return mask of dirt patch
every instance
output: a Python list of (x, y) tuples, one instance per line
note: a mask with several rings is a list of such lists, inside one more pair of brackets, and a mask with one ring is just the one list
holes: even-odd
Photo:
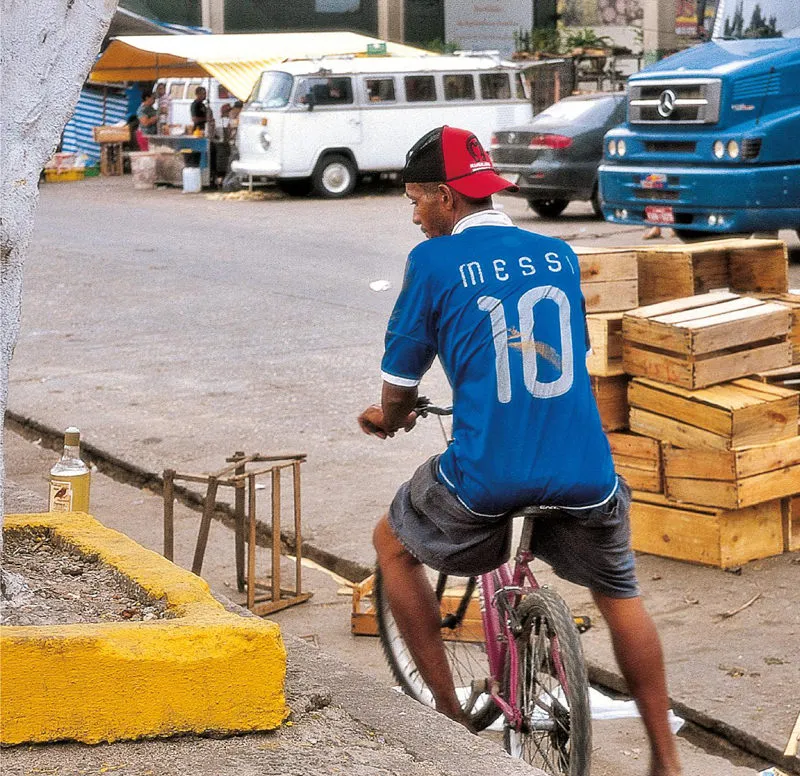
[(25, 530), (5, 532), (2, 563), (5, 571), (21, 574), (29, 591), (10, 604), (4, 603), (1, 619), (3, 625), (49, 625), (133, 621), (153, 621), (172, 617), (164, 600), (153, 599), (134, 583), (122, 576), (114, 569), (102, 563), (97, 556), (84, 555), (76, 548), (58, 540), (51, 531)]

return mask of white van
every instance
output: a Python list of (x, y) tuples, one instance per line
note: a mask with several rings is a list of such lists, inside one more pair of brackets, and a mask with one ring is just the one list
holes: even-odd
[(166, 94), (170, 99), (169, 124), (184, 126), (192, 124), (190, 109), (191, 104), (195, 99), (195, 88), (202, 86), (207, 90), (207, 101), (210, 106), (215, 120), (219, 122), (222, 106), (226, 104), (233, 105), (237, 98), (215, 79), (210, 78), (162, 78), (156, 82), (166, 84)]
[(287, 61), (262, 72), (240, 116), (237, 141), (239, 156), (231, 168), (252, 185), (255, 180), (276, 180), (283, 188), (299, 190), (309, 183), (319, 195), (330, 198), (347, 196), (353, 190), (361, 173), (401, 171), (407, 150), (428, 130), (446, 124), (472, 130), (488, 149), (492, 132), (523, 123), (533, 117), (525, 80), (515, 65), (486, 56), (452, 56), (390, 57), (343, 57)]

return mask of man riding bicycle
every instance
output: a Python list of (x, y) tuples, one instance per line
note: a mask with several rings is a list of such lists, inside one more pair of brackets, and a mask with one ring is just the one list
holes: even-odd
[(368, 407), (358, 418), (362, 431), (383, 438), (414, 427), (418, 383), (438, 355), (453, 390), (453, 442), (446, 451), (423, 464), (401, 488), (375, 530), (374, 542), (391, 612), (439, 711), (464, 724), (469, 723), (458, 701), (440, 633), (440, 608), (422, 564), (448, 574), (473, 576), (495, 569), (509, 558), (511, 537), (510, 511), (529, 504), (547, 506), (547, 517), (536, 520), (532, 550), (566, 580), (588, 587), (609, 625), (616, 658), (643, 717), (651, 745), (651, 776), (676, 776), (681, 770), (667, 719), (668, 701), (662, 652), (656, 629), (641, 603), (630, 544), (628, 487), (616, 474), (585, 366), (587, 337), (578, 258), (565, 242), (517, 228), (505, 214), (493, 209), (492, 195), (513, 185), (495, 173), (491, 161), (473, 133), (445, 126), (429, 132), (409, 150), (403, 174), (406, 194), (414, 206), (413, 220), (428, 238), (409, 254), (404, 283), (387, 328), (381, 404)]

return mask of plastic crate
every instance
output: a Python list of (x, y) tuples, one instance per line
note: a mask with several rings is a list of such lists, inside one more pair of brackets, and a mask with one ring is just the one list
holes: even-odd
[(45, 177), (47, 182), (69, 182), (83, 180), (85, 176), (85, 171), (83, 167), (79, 168), (48, 169), (45, 170)]

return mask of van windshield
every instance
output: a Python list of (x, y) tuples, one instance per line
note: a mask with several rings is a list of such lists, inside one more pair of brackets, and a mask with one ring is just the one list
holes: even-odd
[(276, 71), (269, 71), (263, 73), (252, 93), (249, 102), (249, 107), (260, 108), (276, 108), (285, 107), (288, 103), (293, 81), (292, 76), (288, 73)]
[(713, 33), (714, 38), (731, 39), (744, 39), (794, 37), (800, 37), (800, 4), (786, 0), (719, 0)]

